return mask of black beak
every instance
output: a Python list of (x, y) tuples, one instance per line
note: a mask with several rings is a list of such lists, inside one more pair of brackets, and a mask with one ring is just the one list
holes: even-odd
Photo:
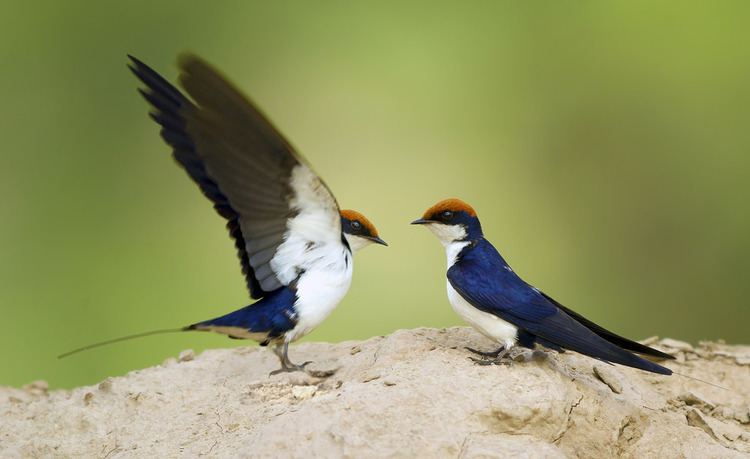
[(413, 225), (420, 225), (425, 224), (434, 223), (432, 220), (424, 219), (425, 218), (420, 218), (410, 223)]
[(375, 243), (385, 246), (389, 246), (388, 245), (384, 240), (379, 237), (373, 237), (367, 236), (369, 237), (365, 237)]

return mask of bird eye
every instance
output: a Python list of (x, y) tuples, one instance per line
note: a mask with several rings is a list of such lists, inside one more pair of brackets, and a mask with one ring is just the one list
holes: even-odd
[(449, 220), (453, 218), (454, 214), (452, 211), (444, 211), (441, 215), (442, 218), (446, 220)]
[(356, 230), (360, 230), (362, 226), (360, 222), (358, 221), (352, 221), (351, 224), (352, 229)]

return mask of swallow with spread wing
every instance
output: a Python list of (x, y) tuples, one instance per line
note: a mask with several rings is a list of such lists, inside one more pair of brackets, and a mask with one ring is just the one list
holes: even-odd
[[(257, 302), (223, 316), (169, 331), (213, 331), (239, 339), (250, 339), (272, 346), (282, 365), (277, 372), (304, 370), (307, 363), (299, 365), (292, 363), (288, 356), (288, 345), (313, 330), (327, 317), (347, 293), (351, 283), (354, 252), (372, 243), (386, 245), (371, 222), (359, 212), (341, 209), (327, 186), (253, 103), (206, 62), (192, 55), (185, 55), (179, 61), (179, 80), (190, 99), (147, 65), (131, 56), (130, 68), (145, 86), (140, 92), (152, 107), (151, 117), (161, 126), (161, 136), (172, 149), (174, 158), (210, 201), (218, 214), (226, 220), (226, 226), (235, 244), (250, 295)], [(116, 339), (78, 349), (62, 356), (105, 344), (164, 331), (156, 331)]]

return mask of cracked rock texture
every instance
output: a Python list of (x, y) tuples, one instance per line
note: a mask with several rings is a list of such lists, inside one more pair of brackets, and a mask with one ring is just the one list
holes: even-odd
[(315, 360), (314, 369), (340, 368), (334, 376), (322, 380), (298, 373), (268, 376), (278, 365), (276, 358), (267, 348), (251, 347), (208, 351), (194, 357), (192, 352), (183, 352), (180, 359), (169, 359), (161, 366), (136, 371), (91, 386), (50, 392), (42, 380), (20, 389), (0, 388), (0, 457), (313, 457), (600, 457), (717, 458), (750, 457), (750, 347), (705, 342), (696, 347), (674, 340), (650, 340), (650, 344), (678, 356), (676, 361), (665, 364), (679, 373), (725, 386), (726, 390), (678, 375), (666, 377), (618, 366), (612, 366), (569, 352), (506, 366), (479, 366), (469, 361), (465, 345), (491, 350), (493, 344), (467, 328), (401, 330), (387, 337), (338, 344), (312, 343), (293, 347), (289, 355), (296, 361)]

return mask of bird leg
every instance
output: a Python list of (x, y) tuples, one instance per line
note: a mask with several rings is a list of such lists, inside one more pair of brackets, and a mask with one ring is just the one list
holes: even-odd
[(273, 347), (273, 351), (280, 360), (281, 368), (277, 370), (272, 371), (269, 375), (270, 376), (286, 372), (305, 371), (305, 367), (312, 362), (305, 362), (301, 365), (295, 364), (291, 362), (288, 356), (288, 343), (286, 342), (283, 344), (278, 344)]
[(323, 371), (313, 370), (307, 370), (306, 366), (313, 362), (307, 361), (301, 364), (295, 364), (288, 358), (288, 348), (289, 344), (286, 342), (282, 345), (277, 344), (272, 349), (279, 359), (282, 367), (269, 373), (269, 376), (287, 372), (302, 371), (313, 377), (325, 378), (334, 374), (336, 370)]
[(510, 349), (505, 346), (501, 346), (497, 351), (493, 352), (483, 352), (477, 351), (473, 349), (467, 348), (468, 350), (484, 357), (491, 357), (491, 359), (483, 358), (477, 359), (479, 358), (469, 357), (475, 364), (483, 366), (492, 365), (510, 365), (512, 362), (512, 360), (504, 359), (510, 350)]

